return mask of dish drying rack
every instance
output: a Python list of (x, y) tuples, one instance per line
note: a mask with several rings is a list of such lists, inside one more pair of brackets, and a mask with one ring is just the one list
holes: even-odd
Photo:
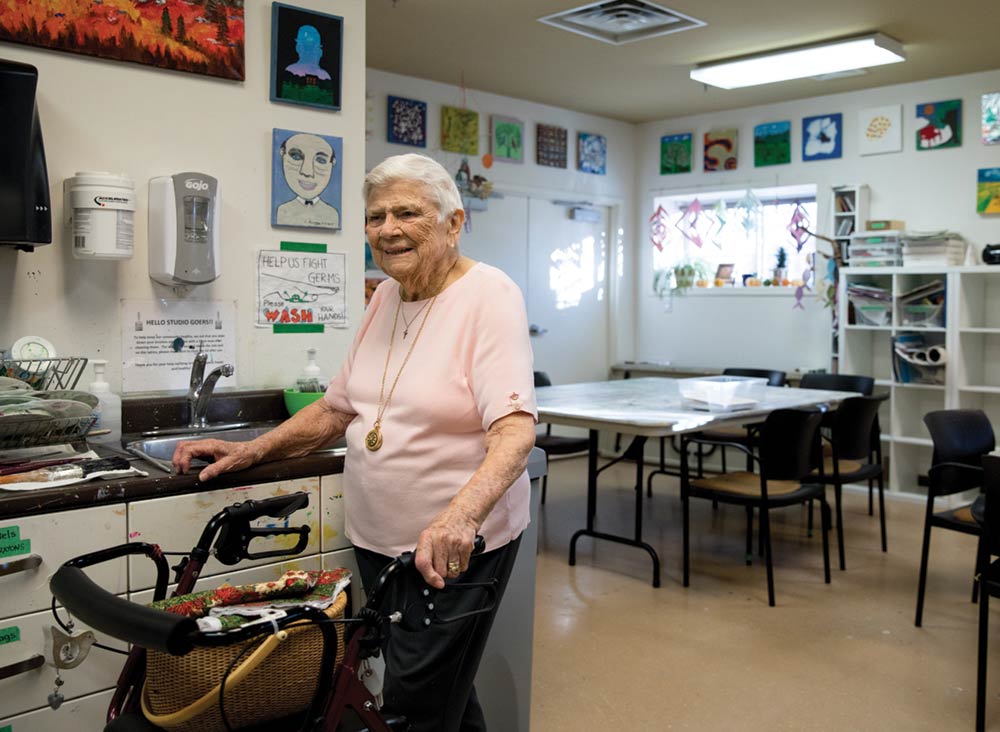
[[(67, 418), (57, 418), (40, 415), (29, 415), (32, 419), (5, 421), (0, 419), (0, 450), (10, 450), (31, 447), (77, 442), (84, 439), (97, 420), (94, 416)], [(54, 391), (74, 389), (79, 381), (89, 359), (82, 357), (40, 359), (0, 359), (0, 375), (25, 381), (36, 391)]]

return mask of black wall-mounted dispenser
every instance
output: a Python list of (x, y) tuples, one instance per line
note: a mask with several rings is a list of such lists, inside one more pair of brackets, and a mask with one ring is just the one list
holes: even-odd
[(35, 245), (52, 243), (52, 231), (49, 187), (42, 136), (36, 101), (38, 73), (34, 66), (0, 59), (0, 191), (0, 244), (12, 245), (26, 251), (32, 251)]

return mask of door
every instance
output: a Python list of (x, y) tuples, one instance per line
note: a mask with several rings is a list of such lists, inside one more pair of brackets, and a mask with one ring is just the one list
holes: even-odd
[(580, 214), (580, 209), (556, 204), (548, 200), (533, 198), (528, 202), (528, 314), (534, 335), (532, 339), (535, 369), (547, 372), (554, 384), (607, 380), (608, 374), (608, 332), (609, 322), (608, 261), (610, 256), (609, 211), (607, 207), (593, 207)]
[(463, 255), (496, 267), (504, 272), (519, 286), (527, 301), (528, 293), (528, 199), (524, 196), (504, 194), (503, 197), (490, 198), (485, 201), (486, 211), (473, 210), (468, 212), (467, 229), (460, 237), (459, 248)]

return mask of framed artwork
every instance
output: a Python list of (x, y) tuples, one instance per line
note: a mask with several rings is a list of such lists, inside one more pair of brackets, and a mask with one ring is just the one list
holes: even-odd
[(522, 121), (507, 117), (492, 115), (490, 119), (491, 135), (491, 152), (495, 160), (517, 163), (522, 163), (524, 158), (523, 150), (524, 126)]
[(241, 81), (245, 80), (244, 25), (244, 3), (228, 3), (217, 1), (199, 3), (81, 2), (77, 0), (48, 0), (44, 2), (20, 2), (0, 4), (0, 40), (80, 54)]
[(660, 140), (660, 174), (663, 175), (692, 172), (692, 133), (687, 133), (662, 136)]
[(606, 174), (607, 150), (606, 136), (581, 132), (578, 135), (578, 169), (582, 172), (601, 175)]
[(312, 106), (332, 111), (341, 110), (341, 92), (343, 49), (343, 17), (304, 9), (275, 2), (272, 6), (270, 101)]
[(427, 146), (427, 106), (426, 102), (388, 95), (388, 111), (387, 140), (391, 143), (409, 145), (422, 148)]
[(802, 161), (811, 161), (842, 158), (842, 136), (843, 126), (841, 113), (802, 118)]
[(442, 106), (441, 117), (441, 146), (444, 151), (453, 152), (469, 155), (478, 155), (479, 132), (478, 127), (479, 116), (477, 111), (447, 106)]
[(1000, 93), (983, 94), (981, 99), (982, 109), (981, 115), (982, 137), (984, 144), (995, 144), (1000, 143)]
[(737, 169), (738, 161), (738, 129), (734, 128), (708, 131), (704, 136), (704, 154), (703, 171), (710, 172)]
[(917, 124), (916, 135), (917, 150), (926, 150), (961, 146), (961, 121), (962, 103), (961, 99), (919, 104), (916, 107)]
[(568, 133), (566, 129), (561, 127), (539, 123), (536, 127), (536, 163), (541, 166), (560, 168), (564, 169), (568, 167), (567, 157)]
[(340, 217), (342, 188), (341, 164), (343, 144), (342, 138), (274, 128), (272, 138), (272, 226), (313, 228), (334, 230), (341, 229)]
[(1000, 168), (986, 168), (978, 170), (977, 191), (977, 213), (993, 214), (1000, 213)]
[(758, 125), (754, 129), (754, 167), (761, 167), (791, 163), (791, 124), (789, 120)]
[(860, 155), (871, 155), (896, 152), (902, 152), (902, 106), (897, 104), (881, 106), (859, 110), (858, 117), (858, 149)]

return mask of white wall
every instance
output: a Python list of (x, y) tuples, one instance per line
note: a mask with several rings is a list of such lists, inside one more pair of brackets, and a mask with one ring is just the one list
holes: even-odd
[[(664, 303), (651, 294), (651, 248), (646, 231), (653, 195), (671, 192), (736, 189), (808, 183), (817, 184), (820, 232), (830, 234), (830, 187), (865, 183), (871, 187), (870, 217), (900, 219), (912, 230), (952, 229), (964, 235), (978, 252), (986, 242), (1000, 241), (1000, 220), (975, 213), (976, 169), (1000, 166), (1000, 145), (984, 146), (980, 139), (980, 94), (1000, 90), (1000, 70), (775, 104), (654, 122), (638, 126), (637, 215), (637, 358), (703, 366), (749, 365), (791, 369), (800, 366), (826, 366), (829, 362), (829, 313), (812, 301), (805, 312), (792, 310), (793, 298), (761, 293), (741, 295), (700, 293), (674, 301), (673, 312), (665, 312)], [(958, 148), (918, 152), (915, 148), (916, 104), (961, 98), (963, 102), (963, 144)], [(903, 153), (861, 157), (857, 153), (858, 111), (869, 106), (903, 104)], [(801, 119), (811, 115), (842, 112), (844, 124), (843, 157), (835, 161), (801, 162)], [(755, 169), (753, 165), (753, 126), (780, 120), (792, 121), (792, 164)], [(712, 128), (738, 127), (741, 134), (738, 170), (704, 174), (699, 146), (703, 134)], [(664, 134), (694, 132), (693, 173), (664, 176), (659, 175), (659, 139)]]
[[(0, 349), (27, 333), (45, 336), (61, 354), (107, 358), (113, 388), (119, 388), (121, 362), (120, 299), (178, 298), (170, 288), (153, 283), (147, 276), (146, 225), (148, 178), (194, 169), (218, 177), (222, 193), (222, 273), (219, 279), (184, 296), (196, 300), (237, 300), (237, 375), (239, 386), (284, 386), (292, 384), (305, 362), (305, 348), (316, 345), (324, 372), (332, 374), (342, 361), (363, 311), (363, 209), (359, 193), (364, 171), (364, 118), (365, 1), (341, 0), (333, 6), (323, 0), (298, 0), (297, 5), (344, 16), (342, 113), (269, 102), (271, 3), (246, 2), (246, 81), (241, 83), (21, 46), (0, 43), (0, 57), (33, 64), (39, 69), (39, 108), (46, 149), (53, 208), (54, 242), (29, 254), (0, 246)], [(281, 240), (327, 243), (330, 251), (347, 253), (349, 328), (316, 335), (279, 335), (254, 327), (254, 252), (263, 248), (276, 248)], [(271, 228), (270, 222), (271, 133), (275, 127), (339, 136), (344, 139), (342, 232)], [(72, 259), (67, 234), (62, 230), (62, 180), (83, 169), (123, 172), (136, 181), (138, 198), (134, 258), (120, 263), (82, 262)]]
[[(620, 266), (618, 257), (611, 256), (612, 276), (610, 321), (612, 325), (611, 361), (629, 357), (633, 351), (633, 263), (635, 176), (635, 125), (527, 101), (468, 89), (464, 94), (466, 106), (479, 112), (479, 156), (469, 156), (472, 173), (486, 175), (498, 192), (521, 193), (614, 206), (617, 217), (612, 219), (612, 229), (622, 228), (624, 251)], [(451, 171), (457, 171), (463, 156), (440, 149), (440, 131), (441, 105), (462, 106), (463, 94), (458, 86), (368, 69), (367, 84), (372, 122), (366, 157), (368, 170), (389, 155), (418, 152), (431, 156)], [(428, 102), (428, 147), (423, 149), (387, 143), (387, 98), (390, 94)], [(497, 162), (484, 171), (481, 161), (482, 155), (489, 151), (489, 117), (492, 113), (520, 119), (525, 125), (525, 161), (521, 164)], [(540, 122), (568, 128), (568, 169), (557, 169), (535, 164), (535, 125)], [(587, 132), (605, 135), (607, 139), (607, 175), (595, 175), (576, 171), (576, 132)], [(611, 241), (616, 241), (612, 230)]]

